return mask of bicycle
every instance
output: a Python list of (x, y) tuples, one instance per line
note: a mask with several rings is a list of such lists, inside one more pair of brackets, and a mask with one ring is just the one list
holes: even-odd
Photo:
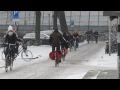
[(95, 39), (96, 45), (98, 42), (98, 34), (97, 36), (96, 34)]
[(91, 36), (87, 35), (87, 39), (88, 45), (90, 42), (90, 37)]
[(61, 55), (62, 57), (61, 52), (57, 51), (57, 49), (56, 47), (55, 54), (55, 67), (59, 66), (59, 64), (61, 61)]
[[(13, 45), (14, 47), (17, 45), (15, 44), (3, 44), (5, 45), (4, 48), (5, 49), (5, 47), (8, 47), (8, 52), (6, 56), (4, 52), (5, 50), (3, 52), (1, 53), (5, 55), (5, 60), (4, 58), (5, 62), (5, 69), (7, 73), (8, 69), (8, 66), (10, 66), (10, 71), (12, 71), (13, 63), (13, 62), (21, 52), (21, 56), (24, 61), (28, 62), (32, 60), (33, 59), (33, 55), (31, 51), (27, 50), (27, 46), (24, 44), (22, 44), (22, 46), (18, 51), (18, 53), (15, 53), (15, 48), (14, 49), (10, 47)], [(16, 54), (16, 55), (15, 56), (15, 54)]]
[[(16, 59), (18, 55), (19, 57), (20, 52), (21, 54), (21, 56), (24, 61), (29, 62), (33, 59), (34, 59), (33, 56), (32, 52), (29, 50), (27, 50), (26, 46), (21, 45), (23, 46), (21, 48), (20, 47), (18, 51), (19, 51), (16, 56), (15, 59)], [(2, 53), (2, 60), (5, 60), (4, 50)]]
[(77, 47), (78, 49), (78, 44), (76, 38), (74, 41), (74, 49), (76, 52)]
[(15, 48), (15, 44), (4, 44), (6, 48), (7, 47), (6, 51), (7, 50), (8, 51), (4, 53), (6, 53), (5, 58), (5, 71), (8, 72), (8, 67), (10, 67), (10, 71), (12, 71), (13, 67), (14, 55), (16, 54), (14, 52)]
[(69, 43), (70, 53), (72, 51), (73, 47), (73, 41), (70, 41)]

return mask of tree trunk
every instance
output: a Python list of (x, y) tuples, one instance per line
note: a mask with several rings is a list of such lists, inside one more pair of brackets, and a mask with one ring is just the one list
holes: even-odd
[(53, 19), (54, 23), (54, 28), (57, 28), (57, 17), (59, 19), (60, 23), (61, 30), (64, 34), (64, 32), (70, 33), (68, 31), (68, 29), (65, 16), (65, 12), (63, 11), (54, 11), (54, 19), (53, 17), (54, 21)]
[(53, 18), (53, 27), (54, 31), (56, 29), (58, 29), (57, 22), (57, 20), (58, 12), (54, 11)]
[(36, 11), (36, 21), (35, 32), (36, 44), (36, 45), (40, 45), (40, 28), (41, 24), (40, 26), (41, 16), (41, 12), (40, 11)]

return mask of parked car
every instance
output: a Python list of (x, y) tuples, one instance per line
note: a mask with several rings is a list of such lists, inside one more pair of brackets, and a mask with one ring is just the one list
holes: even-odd
[[(29, 33), (25, 34), (23, 38), (25, 41), (25, 43), (26, 41), (28, 45), (34, 45), (35, 41), (35, 33)], [(48, 45), (49, 44), (49, 40), (50, 36), (44, 33), (40, 33), (40, 40), (41, 44)]]
[[(46, 45), (50, 44), (49, 43), (49, 40), (50, 36), (53, 32), (55, 30), (43, 30), (45, 31), (41, 31), (40, 34), (40, 40), (41, 44)], [(35, 33), (28, 33), (24, 35), (23, 38), (27, 43), (29, 45), (34, 45), (35, 41)], [(59, 30), (59, 31), (61, 34), (63, 33)]]

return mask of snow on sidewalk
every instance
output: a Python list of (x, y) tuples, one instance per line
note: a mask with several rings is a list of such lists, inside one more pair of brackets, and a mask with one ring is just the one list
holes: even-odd
[(110, 70), (108, 69), (112, 70), (116, 70), (117, 68), (117, 54), (111, 54), (111, 55), (110, 57), (107, 53), (106, 55), (105, 52), (104, 48), (102, 49), (101, 50), (101, 51), (97, 53), (95, 53), (97, 54), (92, 57), (90, 57), (90, 60), (86, 63), (83, 62), (82, 64), (86, 65), (93, 66), (97, 67), (98, 69), (105, 70), (105, 69)]
[[(43, 45), (39, 46), (28, 46), (28, 50), (29, 50), (33, 53), (33, 57), (40, 57), (38, 59), (34, 59), (30, 62), (24, 62), (26, 61), (22, 60), (21, 55), (20, 53), (19, 55), (14, 63), (14, 66), (17, 67), (21, 66), (30, 65), (37, 62), (48, 61), (49, 59), (49, 53), (51, 52), (52, 48), (51, 46), (47, 45)], [(2, 54), (3, 48), (0, 48), (0, 67), (4, 66), (5, 64), (4, 60), (2, 60)], [(86, 41), (81, 43), (80, 42), (79, 46), (85, 45), (87, 42)]]

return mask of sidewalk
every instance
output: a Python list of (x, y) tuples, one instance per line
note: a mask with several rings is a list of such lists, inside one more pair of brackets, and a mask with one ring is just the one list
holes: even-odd
[(94, 67), (96, 67), (88, 71), (84, 77), (82, 78), (85, 79), (118, 79), (117, 63), (117, 54), (113, 54), (110, 56), (104, 53), (104, 49), (103, 48), (100, 52), (93, 57), (89, 61), (86, 65), (88, 65)]

